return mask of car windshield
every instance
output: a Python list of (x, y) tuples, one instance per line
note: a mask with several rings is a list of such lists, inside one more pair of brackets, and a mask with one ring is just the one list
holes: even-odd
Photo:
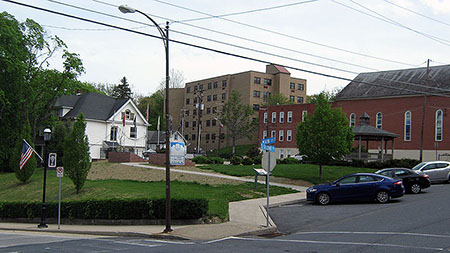
[(427, 163), (423, 162), (419, 164), (412, 168), (412, 170), (418, 170)]

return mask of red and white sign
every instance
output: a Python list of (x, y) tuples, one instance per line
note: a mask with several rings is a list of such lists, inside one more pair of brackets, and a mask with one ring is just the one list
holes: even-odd
[(64, 170), (63, 167), (57, 167), (56, 169), (57, 177), (63, 177)]

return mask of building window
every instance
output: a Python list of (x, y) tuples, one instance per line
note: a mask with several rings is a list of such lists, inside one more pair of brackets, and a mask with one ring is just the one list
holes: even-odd
[(209, 127), (211, 122), (209, 121), (211, 120), (207, 120), (206, 122), (206, 126)]
[(280, 142), (284, 141), (284, 130), (279, 130), (279, 140)]
[(207, 101), (210, 102), (211, 100), (211, 95), (208, 95), (207, 97)]
[(198, 86), (194, 86), (194, 92), (198, 91)]
[(305, 122), (307, 115), (307, 111), (305, 110), (303, 111), (302, 112), (302, 122)]
[(217, 107), (213, 107), (212, 110), (212, 111), (215, 115), (217, 112)]
[(291, 82), (290, 85), (290, 89), (295, 89), (295, 83)]
[(298, 86), (298, 90), (304, 91), (302, 90), (304, 90), (304, 84), (300, 84), (299, 82)]
[(205, 136), (205, 139), (208, 140), (210, 139), (210, 134), (207, 133)]
[(404, 132), (404, 140), (406, 141), (410, 141), (411, 139), (411, 113), (410, 111), (406, 111), (405, 113), (404, 126), (405, 127)]
[(435, 140), (438, 141), (442, 141), (443, 139), (443, 113), (441, 109), (439, 109), (436, 111), (435, 128)]
[(262, 136), (263, 139), (267, 138), (267, 132), (265, 129), (263, 132), (263, 138)]
[(188, 97), (186, 100), (186, 105), (190, 104), (190, 99)]
[(187, 120), (185, 123), (185, 127), (188, 128), (189, 126), (189, 122)]
[(282, 123), (284, 123), (284, 112), (280, 112), (279, 122)]
[(187, 110), (185, 112), (186, 116), (189, 116), (190, 112), (191, 111)]
[(276, 137), (276, 132), (277, 131), (273, 130), (271, 132), (271, 137), (277, 138)]
[(213, 119), (211, 123), (213, 125), (211, 126), (216, 126), (216, 121), (217, 123), (216, 119)]
[(217, 101), (217, 94), (214, 94), (213, 97), (213, 101)]
[(295, 96), (290, 96), (290, 100), (291, 102), (295, 102)]
[(268, 119), (268, 113), (266, 112), (264, 112), (263, 121), (265, 123), (267, 123)]
[(195, 105), (197, 102), (197, 97), (194, 97), (193, 102)]
[(197, 109), (193, 109), (193, 115), (197, 115)]
[(218, 88), (218, 82), (217, 81), (213, 83), (213, 88)]
[(208, 83), (208, 89), (211, 89), (212, 87), (212, 83), (210, 83), (212, 82)]
[(269, 92), (265, 92), (264, 91), (263, 96), (264, 101), (267, 101), (270, 96), (271, 93)]
[(222, 93), (222, 100), (226, 100), (226, 93)]
[(298, 96), (297, 98), (297, 102), (301, 104), (303, 104), (303, 97)]
[(349, 118), (350, 118), (349, 122), (349, 126), (352, 127), (354, 127), (356, 122), (356, 117), (355, 113), (351, 113)]
[(192, 127), (196, 127), (197, 126), (197, 122), (195, 121), (192, 122)]
[(131, 127), (130, 128), (130, 138), (137, 138), (137, 127), (133, 127), (135, 126)]
[(214, 140), (216, 139), (216, 134), (214, 133), (211, 134), (211, 139)]
[(190, 93), (190, 87), (187, 87), (187, 89), (186, 93)]
[(264, 85), (271, 85), (271, 79), (264, 78)]
[(259, 104), (253, 104), (253, 110), (258, 111), (259, 109)]
[(117, 141), (117, 137), (118, 127), (116, 126), (112, 127), (111, 126), (110, 139), (112, 141)]
[(254, 90), (253, 95), (253, 97), (258, 97), (259, 99), (260, 95), (260, 91), (258, 91)]
[(272, 112), (272, 123), (276, 123), (276, 112)]
[(261, 82), (261, 78), (260, 77), (256, 77), (255, 75), (254, 80), (254, 84), (260, 84)]
[(195, 140), (196, 139), (196, 135), (194, 134), (192, 134), (191, 139), (191, 140)]
[(199, 90), (202, 91), (203, 89), (203, 84), (200, 84), (199, 86)]
[(287, 130), (287, 141), (290, 141), (288, 142), (292, 141), (292, 130)]
[(287, 122), (290, 123), (292, 122), (293, 112), (292, 111), (288, 111), (287, 118)]
[(209, 106), (206, 110), (206, 113), (209, 114), (211, 113), (211, 108)]
[(186, 140), (189, 140), (189, 135), (185, 134), (187, 135), (184, 136)]
[(382, 113), (380, 112), (379, 111), (376, 115), (376, 128), (381, 129), (382, 129)]
[(282, 149), (280, 149), (280, 159), (283, 159), (284, 157), (284, 150)]
[(222, 87), (226, 87), (227, 85), (227, 80), (223, 80), (222, 83)]

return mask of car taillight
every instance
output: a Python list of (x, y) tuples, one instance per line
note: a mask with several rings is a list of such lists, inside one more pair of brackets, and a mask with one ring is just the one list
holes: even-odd
[(422, 174), (424, 175), (421, 177), (428, 178), (430, 177), (426, 174)]
[(393, 184), (395, 185), (402, 185), (402, 181), (398, 181)]

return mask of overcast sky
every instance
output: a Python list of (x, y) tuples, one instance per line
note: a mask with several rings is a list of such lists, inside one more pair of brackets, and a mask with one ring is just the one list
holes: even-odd
[[(352, 79), (357, 73), (419, 67), (425, 67), (427, 59), (431, 59), (431, 66), (450, 64), (450, 0), (292, 0), (288, 1), (272, 0), (229, 0), (223, 1), (201, 0), (121, 0), (14, 0), (43, 8), (159, 36), (157, 28), (146, 25), (151, 22), (139, 13), (122, 14), (117, 7), (122, 4), (126, 4), (148, 14), (164, 28), (166, 20), (170, 22), (169, 38), (175, 40), (256, 59), (305, 70)], [(30, 18), (43, 25), (50, 35), (57, 35), (66, 43), (70, 51), (80, 54), (86, 71), (79, 79), (95, 83), (117, 84), (122, 77), (126, 76), (134, 91), (146, 96), (155, 91), (165, 76), (165, 59), (163, 43), (158, 39), (65, 17), (7, 2), (0, 1), (0, 10), (9, 12), (20, 21)], [(170, 67), (183, 73), (186, 81), (193, 81), (226, 74), (230, 74), (252, 70), (265, 72), (265, 64), (179, 44), (172, 42), (170, 46)], [(307, 79), (307, 95), (344, 86), (349, 82), (287, 68), (293, 77)], [(60, 69), (61, 63), (53, 60), (51, 67)]]

